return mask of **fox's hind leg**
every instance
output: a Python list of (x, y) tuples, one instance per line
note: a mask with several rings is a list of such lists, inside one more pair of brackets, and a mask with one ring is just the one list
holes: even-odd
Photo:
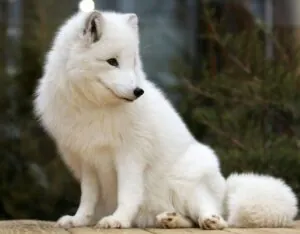
[(192, 198), (190, 202), (190, 209), (194, 215), (193, 216), (194, 221), (197, 221), (200, 227), (201, 228), (207, 230), (220, 230), (225, 228), (228, 226), (226, 221), (222, 218), (223, 208), (223, 202), (225, 190), (225, 186), (224, 179), (220, 172), (215, 172), (205, 177), (195, 190), (194, 196)]
[[(184, 205), (184, 209), (186, 213), (194, 222), (199, 224), (200, 228), (210, 230), (218, 230), (227, 227), (227, 224), (222, 217), (223, 209), (223, 205), (226, 189), (226, 183), (225, 179), (221, 173), (220, 170), (218, 157), (210, 147), (199, 143), (195, 143), (190, 146), (185, 153), (175, 165), (175, 166), (172, 170), (172, 177), (175, 185), (173, 186), (181, 200), (186, 201)], [(183, 186), (187, 188), (188, 194), (182, 191)], [(178, 180), (180, 183), (176, 184)]]

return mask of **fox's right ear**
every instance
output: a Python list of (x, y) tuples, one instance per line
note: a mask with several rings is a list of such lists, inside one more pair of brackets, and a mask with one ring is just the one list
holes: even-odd
[(83, 32), (85, 36), (87, 36), (90, 42), (93, 43), (94, 43), (100, 40), (103, 22), (103, 17), (100, 11), (93, 11), (88, 17), (86, 21), (85, 27)]

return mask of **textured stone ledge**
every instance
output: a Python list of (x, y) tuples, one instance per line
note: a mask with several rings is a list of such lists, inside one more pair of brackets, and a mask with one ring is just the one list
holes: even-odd
[(74, 228), (66, 230), (61, 228), (54, 228), (54, 222), (41, 221), (37, 220), (14, 220), (12, 221), (0, 221), (0, 234), (21, 234), (25, 233), (36, 234), (42, 233), (61, 234), (94, 234), (98, 233), (111, 234), (194, 234), (207, 232), (205, 233), (210, 234), (300, 234), (300, 220), (296, 221), (294, 228), (272, 229), (262, 228), (264, 229), (228, 229), (221, 231), (205, 231), (198, 229), (133, 229), (104, 229), (82, 228)]

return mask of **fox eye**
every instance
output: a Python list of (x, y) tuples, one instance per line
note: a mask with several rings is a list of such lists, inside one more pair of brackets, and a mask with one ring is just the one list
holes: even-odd
[(118, 59), (112, 58), (109, 59), (105, 61), (112, 66), (117, 67), (119, 66), (119, 64), (117, 60)]

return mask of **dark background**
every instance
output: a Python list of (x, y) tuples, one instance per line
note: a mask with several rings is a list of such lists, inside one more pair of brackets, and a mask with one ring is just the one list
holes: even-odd
[[(222, 164), (222, 170), (226, 176), (233, 171), (253, 171), (278, 176), (286, 180), (300, 198), (300, 155), (299, 151), (300, 115), (300, 87), (298, 55), (297, 50), (300, 39), (300, 1), (294, 0), (214, 0), (207, 1), (195, 0), (94, 0), (97, 9), (134, 12), (139, 16), (141, 40), (141, 54), (148, 77), (161, 86), (185, 120), (191, 130), (199, 140), (211, 145), (219, 154)], [(0, 219), (38, 219), (55, 220), (63, 214), (75, 212), (79, 201), (79, 187), (59, 158), (55, 146), (33, 116), (32, 107), (33, 93), (37, 80), (41, 76), (45, 53), (50, 47), (56, 29), (65, 19), (78, 10), (80, 0), (0, 0), (0, 7)]]

